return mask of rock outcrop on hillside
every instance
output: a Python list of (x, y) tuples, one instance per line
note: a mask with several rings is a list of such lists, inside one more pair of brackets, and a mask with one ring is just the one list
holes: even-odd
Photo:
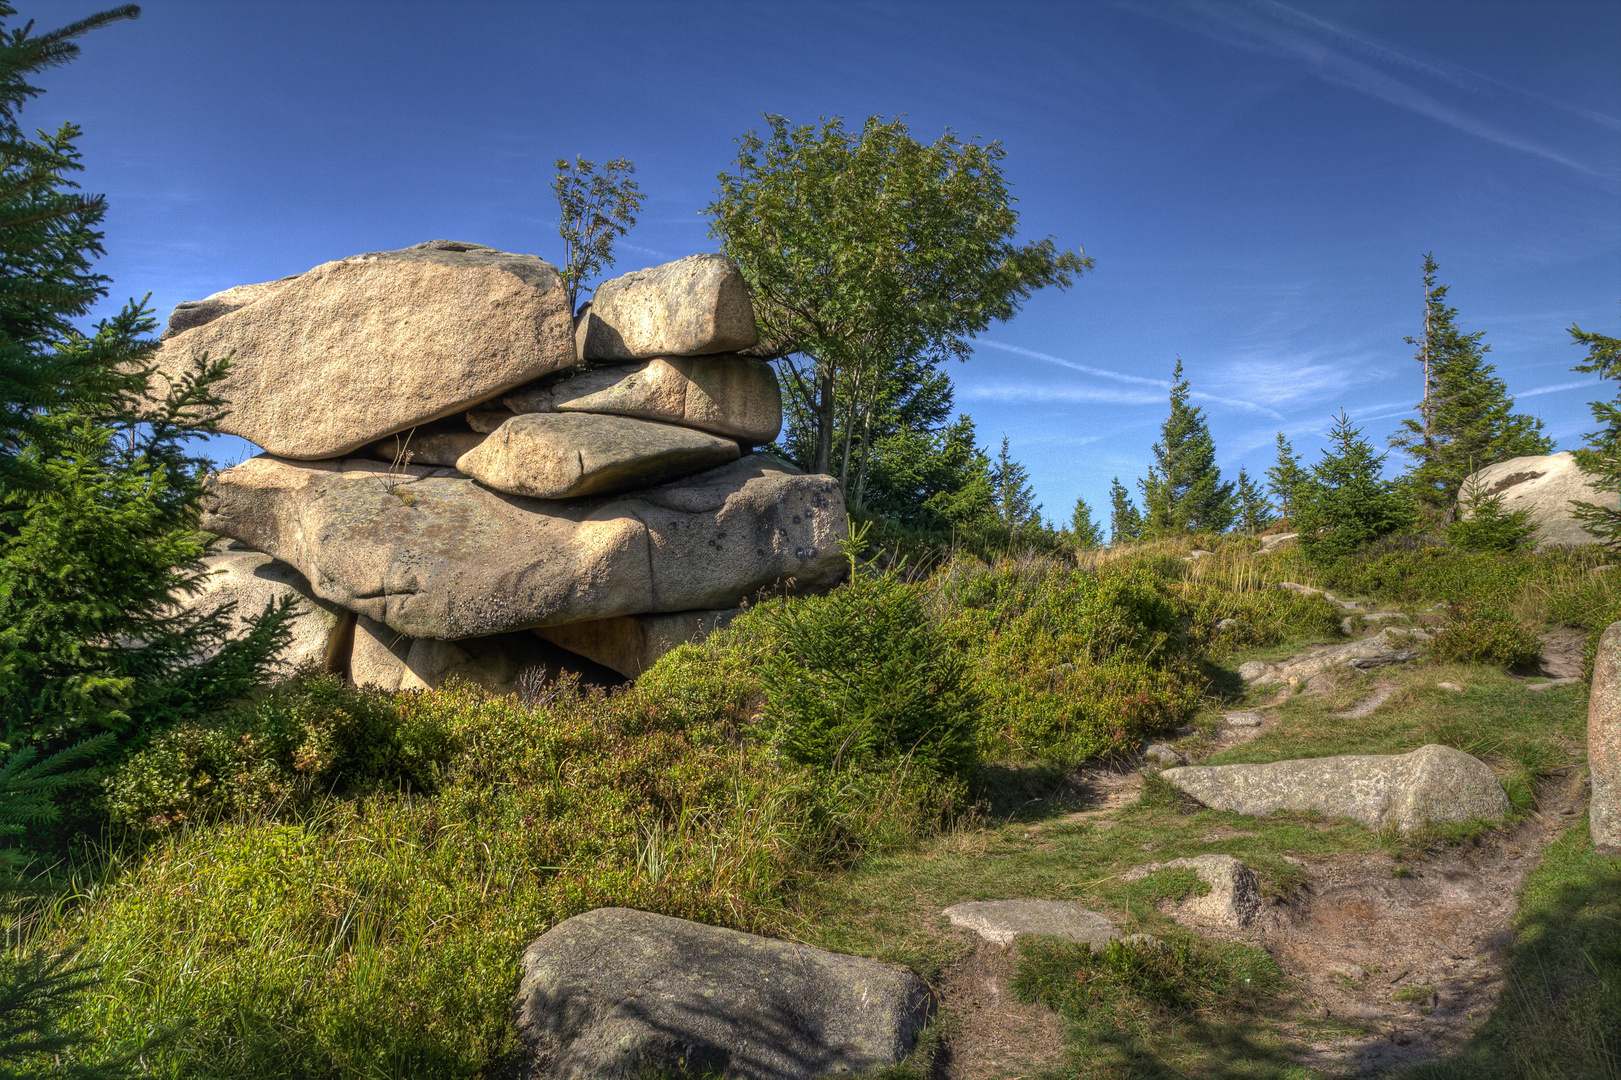
[[(1496, 463), (1472, 474), (1464, 481), (1463, 490), (1467, 492), (1477, 488), (1484, 495), (1501, 495), (1504, 512), (1527, 510), (1531, 521), (1537, 525), (1536, 544), (1539, 549), (1559, 545), (1580, 545), (1594, 542), (1595, 538), (1585, 530), (1572, 511), (1571, 501), (1581, 501), (1621, 510), (1621, 494), (1593, 487), (1578, 467), (1571, 451), (1542, 456), (1523, 456)], [(1460, 507), (1460, 512), (1467, 516), (1467, 510)]]
[(237, 601), (242, 615), (261, 611), (270, 586), (302, 596), (296, 652), (282, 660), (347, 672), (357, 682), (393, 689), (433, 686), (453, 674), (498, 691), (514, 689), (536, 665), (637, 675), (671, 647), (707, 633), (755, 592), (791, 582), (800, 590), (832, 586), (847, 567), (837, 545), (849, 528), (837, 484), (753, 451), (781, 430), (781, 395), (771, 366), (739, 354), (758, 343), (748, 290), (734, 263), (720, 255), (695, 256), (605, 282), (577, 321), (570, 319), (557, 271), (539, 259), (460, 242), (434, 241), (411, 248), (340, 259), (281, 281), (238, 287), (176, 308), (158, 362), (176, 376), (201, 352), (235, 362), (220, 391), (232, 413), (224, 426), (268, 451), (210, 478), (200, 525), (237, 542), (199, 603)]

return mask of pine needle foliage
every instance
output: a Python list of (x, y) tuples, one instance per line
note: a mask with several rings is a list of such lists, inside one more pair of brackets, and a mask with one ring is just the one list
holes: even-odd
[(1071, 516), (1069, 533), (1080, 550), (1092, 550), (1103, 546), (1103, 533), (1095, 520), (1091, 509), (1084, 497), (1078, 497)]
[(1233, 483), (1223, 483), (1215, 460), (1215, 446), (1202, 409), (1189, 404), (1191, 389), (1179, 357), (1174, 368), (1170, 396), (1170, 413), (1162, 426), (1160, 440), (1153, 445), (1154, 462), (1140, 486), (1144, 502), (1143, 536), (1153, 539), (1182, 535), (1192, 532), (1225, 532), (1234, 519)]
[[(1621, 393), (1615, 400), (1590, 402), (1590, 410), (1600, 429), (1585, 435), (1586, 445), (1574, 453), (1577, 464), (1596, 487), (1613, 493), (1621, 484)], [(1568, 328), (1574, 343), (1589, 348), (1588, 360), (1572, 369), (1621, 382), (1621, 339), (1586, 331), (1574, 325)], [(1573, 502), (1573, 512), (1586, 530), (1611, 549), (1621, 549), (1621, 512), (1609, 507), (1583, 501)]]
[(1268, 481), (1267, 489), (1272, 497), (1272, 506), (1284, 520), (1293, 525), (1298, 516), (1301, 490), (1308, 477), (1307, 471), (1302, 467), (1300, 456), (1295, 453), (1289, 441), (1280, 430), (1276, 435), (1277, 456), (1275, 465), (1264, 473)]
[(1412, 466), (1404, 478), (1420, 508), (1439, 513), (1450, 511), (1466, 477), (1474, 471), (1517, 456), (1547, 454), (1553, 450), (1553, 441), (1544, 435), (1541, 419), (1512, 412), (1513, 401), (1503, 380), (1494, 376), (1495, 367), (1484, 359), (1491, 347), (1482, 341), (1485, 332), (1464, 333), (1457, 323), (1458, 310), (1445, 304), (1449, 286), (1436, 284), (1437, 264), (1429, 253), (1423, 266), (1426, 295), (1426, 328), (1424, 337), (1404, 339), (1419, 348), (1418, 359), (1426, 364), (1428, 383), (1418, 419), (1406, 419), (1389, 442), (1412, 458)]
[[(0, 754), (25, 754), (6, 775), (29, 775), (32, 786), (5, 790), (4, 798), (39, 823), (38, 801), (49, 789), (58, 798), (156, 728), (236, 698), (256, 682), (268, 656), (286, 640), (288, 611), (269, 612), (243, 642), (225, 643), (230, 610), (199, 618), (180, 612), (176, 602), (201, 587), (203, 543), (193, 530), (207, 462), (190, 447), (192, 436), (216, 432), (224, 405), (213, 389), (226, 363), (197, 356), (191, 372), (164, 386), (150, 360), (158, 344), (151, 312), (134, 300), (86, 334), (73, 325), (106, 291), (106, 280), (89, 269), (101, 251), (102, 197), (79, 195), (69, 175), (81, 168), (72, 124), (31, 141), (22, 135), (16, 110), (40, 91), (25, 80), (76, 55), (73, 37), (140, 11), (129, 5), (34, 38), (31, 25), (0, 33)], [(0, 2), (0, 23), (15, 12)]]
[(1353, 554), (1373, 541), (1396, 531), (1412, 521), (1412, 502), (1398, 486), (1380, 478), (1380, 469), (1386, 455), (1377, 454), (1342, 410), (1328, 435), (1331, 445), (1323, 451), (1322, 459), (1311, 468), (1309, 479), (1302, 489), (1299, 544), (1303, 553), (1314, 562), (1329, 563)]
[(1111, 481), (1111, 493), (1110, 540), (1111, 546), (1118, 546), (1140, 539), (1142, 532), (1142, 515), (1131, 498), (1128, 490), (1116, 475)]
[(63, 1027), (62, 1020), (77, 1004), (83, 994), (96, 984), (95, 966), (79, 962), (73, 951), (50, 955), (40, 949), (26, 955), (0, 954), (0, 1080), (28, 1077), (34, 1080), (120, 1080), (138, 1075), (133, 1054), (95, 1064), (62, 1063), (61, 1056), (86, 1042), (85, 1037)]

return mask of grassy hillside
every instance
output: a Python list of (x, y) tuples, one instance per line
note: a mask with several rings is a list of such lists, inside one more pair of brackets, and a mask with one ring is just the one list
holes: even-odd
[[(1174, 943), (1171, 952), (1080, 957), (1055, 944), (1025, 949), (1013, 988), (1069, 1024), (1062, 1075), (1300, 1075), (1301, 992), (1260, 949), (1181, 933), (1160, 909), (1197, 886), (1185, 872), (1126, 882), (1118, 874), (1146, 860), (1215, 851), (1241, 855), (1279, 898), (1300, 884), (1299, 858), (1331, 852), (1375, 852), (1397, 867), (1439, 846), (1496, 842), (1478, 827), (1404, 839), (1284, 814), (1259, 822), (1189, 807), (1152, 782), (1107, 820), (1076, 816), (1075, 769), (1130, 760), (1145, 739), (1178, 737), (1189, 750), (1208, 749), (1214, 713), (1256, 698), (1233, 673), (1241, 660), (1341, 638), (1342, 611), (1324, 598), (1270, 587), (1294, 580), (1472, 629), (1398, 677), (1398, 694), (1364, 720), (1334, 719), (1350, 698), (1292, 697), (1266, 734), (1215, 759), (1257, 761), (1345, 752), (1397, 752), (1439, 740), (1481, 756), (1503, 777), (1522, 821), (1556, 772), (1581, 766), (1585, 686), (1529, 694), (1502, 666), (1527, 635), (1561, 624), (1594, 636), (1621, 608), (1597, 553), (1471, 555), (1434, 547), (1369, 552), (1324, 574), (1289, 552), (1259, 555), (1255, 541), (1188, 540), (1083, 557), (943, 558), (910, 575), (866, 568), (828, 597), (763, 599), (725, 632), (671, 653), (634, 686), (608, 695), (559, 684), (539, 700), (492, 699), (466, 687), (388, 696), (310, 676), (227, 715), (177, 727), (106, 781), (80, 841), (36, 865), (33, 892), (13, 905), (7, 935), (15, 957), (78, 945), (101, 976), (73, 1013), (86, 1061), (134, 1048), (149, 1074), (181, 1077), (493, 1077), (515, 1048), (507, 1010), (522, 947), (557, 921), (601, 905), (630, 906), (906, 962), (933, 978), (964, 953), (936, 913), (957, 900), (1017, 895), (1080, 899)], [(1592, 856), (1576, 818), (1528, 880), (1510, 971), (1513, 989), (1460, 1058), (1425, 1075), (1605, 1076), (1621, 1021), (1621, 956), (1605, 931), (1621, 919), (1621, 870)]]

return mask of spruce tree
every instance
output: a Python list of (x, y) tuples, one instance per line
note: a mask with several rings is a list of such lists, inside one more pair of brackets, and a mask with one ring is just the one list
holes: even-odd
[(1449, 286), (1436, 284), (1437, 265), (1432, 254), (1426, 254), (1423, 267), (1425, 291), (1425, 329), (1422, 337), (1404, 339), (1419, 348), (1415, 358), (1424, 366), (1425, 394), (1417, 409), (1420, 418), (1405, 420), (1390, 442), (1413, 460), (1404, 479), (1420, 508), (1449, 515), (1467, 475), (1496, 462), (1523, 455), (1540, 455), (1552, 452), (1553, 441), (1542, 434), (1543, 424), (1539, 418), (1515, 413), (1505, 382), (1494, 376), (1495, 367), (1484, 360), (1491, 347), (1483, 342), (1484, 331), (1465, 334), (1457, 323), (1457, 310), (1445, 304)]
[(1328, 435), (1331, 446), (1326, 448), (1301, 491), (1299, 522), (1301, 551), (1310, 559), (1324, 564), (1354, 553), (1370, 543), (1411, 523), (1413, 505), (1401, 486), (1380, 479), (1380, 467), (1386, 455), (1377, 454), (1342, 410)]
[(1117, 476), (1112, 479), (1111, 488), (1110, 545), (1117, 546), (1140, 539), (1142, 530), (1142, 520), (1140, 512), (1131, 499), (1128, 490)]
[[(115, 747), (126, 749), (168, 722), (205, 713), (249, 690), (286, 634), (287, 613), (269, 612), (245, 639), (226, 644), (230, 610), (202, 618), (177, 611), (175, 602), (201, 586), (203, 545), (193, 532), (206, 462), (191, 452), (191, 437), (215, 430), (222, 404), (210, 387), (224, 372), (223, 363), (199, 356), (194, 373), (169, 387), (157, 382), (149, 357), (158, 346), (152, 314), (134, 301), (86, 335), (73, 326), (106, 291), (106, 279), (89, 272), (90, 260), (101, 251), (102, 197), (75, 194), (70, 175), (80, 167), (72, 124), (32, 141), (22, 136), (16, 110), (39, 91), (24, 80), (77, 54), (71, 37), (140, 12), (131, 5), (34, 39), (27, 28), (0, 33), (0, 422), (0, 762), (0, 799), (13, 804), (0, 821), (46, 821), (37, 799), (51, 787), (88, 779), (87, 764), (106, 764)], [(0, 1), (0, 26), (15, 11)]]
[(1102, 546), (1103, 540), (1102, 532), (1094, 519), (1091, 508), (1083, 497), (1078, 497), (1071, 516), (1070, 533), (1081, 550), (1090, 550)]
[(992, 479), (996, 514), (1004, 526), (1015, 530), (1033, 525), (1040, 526), (1042, 505), (1036, 502), (1026, 469), (1011, 456), (1009, 438), (1004, 436), (999, 453), (992, 468)]
[(1264, 530), (1272, 521), (1269, 505), (1262, 490), (1248, 475), (1246, 469), (1241, 466), (1236, 486), (1237, 528), (1247, 536), (1255, 536)]
[[(1575, 452), (1576, 463), (1596, 487), (1612, 493), (1621, 487), (1621, 392), (1614, 401), (1592, 401), (1589, 407), (1600, 428), (1585, 435), (1586, 445)], [(1574, 343), (1588, 347), (1588, 360), (1572, 370), (1621, 381), (1621, 339), (1582, 330), (1574, 324), (1568, 329)], [(1573, 512), (1586, 530), (1611, 549), (1621, 549), (1621, 512), (1603, 505), (1582, 501), (1572, 501)]]
[(1195, 531), (1225, 531), (1233, 521), (1233, 483), (1223, 483), (1215, 461), (1215, 446), (1201, 408), (1189, 405), (1190, 389), (1179, 358), (1175, 365), (1170, 393), (1170, 414), (1162, 425), (1161, 438), (1152, 447), (1155, 461), (1140, 485), (1144, 501), (1143, 534), (1151, 538), (1173, 536)]
[(1301, 467), (1301, 458), (1294, 453), (1292, 446), (1280, 430), (1276, 435), (1277, 457), (1274, 467), (1265, 471), (1268, 482), (1267, 490), (1272, 495), (1272, 505), (1286, 522), (1293, 526), (1297, 518), (1301, 487), (1308, 477), (1307, 471)]

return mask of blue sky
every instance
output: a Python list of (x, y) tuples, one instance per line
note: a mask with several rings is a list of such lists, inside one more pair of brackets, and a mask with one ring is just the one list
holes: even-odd
[[(1314, 459), (1332, 414), (1344, 407), (1379, 446), (1420, 395), (1418, 368), (1402, 339), (1421, 330), (1421, 255), (1433, 250), (1466, 330), (1484, 330), (1500, 376), (1566, 449), (1590, 426), (1585, 402), (1612, 392), (1568, 369), (1581, 358), (1565, 327), (1621, 333), (1621, 3), (1597, 2), (1167, 0), (1161, 3), (696, 3), (152, 0), (141, 17), (85, 37), (81, 59), (38, 80), (48, 91), (22, 114), (35, 127), (71, 119), (84, 127), (85, 188), (109, 195), (106, 272), (116, 301), (150, 292), (158, 312), (229, 286), (284, 276), (344, 255), (448, 237), (559, 259), (549, 179), (557, 156), (631, 157), (647, 199), (639, 225), (620, 246), (619, 272), (713, 248), (701, 212), (743, 133), (770, 111), (804, 123), (822, 116), (904, 115), (915, 137), (931, 141), (945, 129), (1002, 142), (1024, 234), (1086, 249), (1098, 266), (1067, 292), (1038, 294), (1012, 322), (991, 327), (952, 377), (987, 446), (1008, 435), (1050, 517), (1065, 519), (1078, 494), (1102, 512), (1111, 476), (1140, 477), (1166, 410), (1167, 376), (1180, 355), (1228, 470), (1268, 468), (1278, 429)], [(21, 18), (52, 28), (110, 3), (16, 0)]]

